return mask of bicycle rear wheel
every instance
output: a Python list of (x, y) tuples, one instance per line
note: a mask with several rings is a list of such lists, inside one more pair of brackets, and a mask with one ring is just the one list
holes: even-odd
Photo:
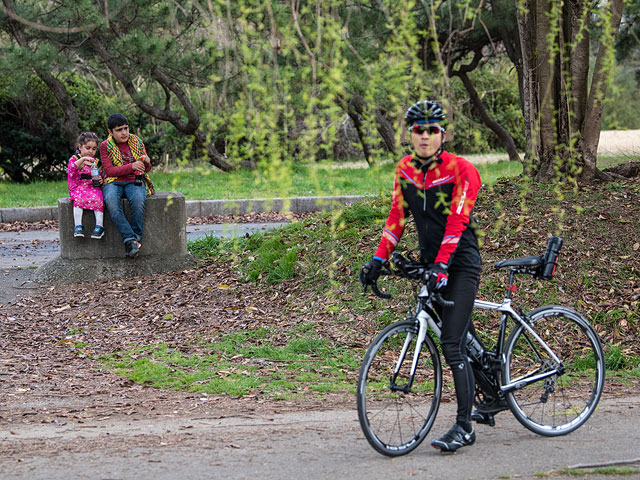
[[(600, 341), (595, 331), (584, 317), (574, 310), (559, 306), (545, 306), (534, 310), (529, 316), (535, 331), (561, 361), (565, 373), (553, 375), (508, 393), (507, 400), (515, 417), (528, 429), (543, 436), (558, 436), (568, 434), (584, 424), (596, 408), (603, 390), (605, 373), (604, 355)], [(538, 341), (522, 326), (518, 325), (510, 335), (506, 344), (506, 360), (503, 370), (503, 385), (514, 383), (554, 369), (559, 366)]]
[[(388, 326), (376, 338), (367, 351), (360, 371), (357, 388), (357, 402), (359, 421), (365, 436), (374, 449), (380, 453), (389, 456), (399, 456), (411, 452), (423, 441), (431, 428), (437, 414), (440, 402), (442, 383), (442, 370), (438, 352), (432, 339), (428, 334), (423, 343), (413, 382), (409, 385), (411, 368), (415, 352), (418, 329), (415, 321), (401, 321)], [(394, 377), (394, 372), (399, 365), (398, 374)], [(406, 347), (404, 357), (402, 347)]]

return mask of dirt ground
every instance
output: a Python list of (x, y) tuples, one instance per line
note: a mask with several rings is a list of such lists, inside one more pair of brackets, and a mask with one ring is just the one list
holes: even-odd
[[(166, 390), (138, 385), (103, 368), (87, 354), (118, 350), (119, 345), (139, 342), (184, 341), (184, 336), (208, 332), (215, 322), (234, 329), (233, 322), (275, 322), (280, 306), (256, 314), (240, 305), (241, 318), (230, 313), (229, 304), (238, 300), (210, 288), (223, 282), (234, 287), (225, 267), (208, 266), (188, 278), (203, 292), (214, 291), (201, 318), (215, 319), (199, 325), (185, 316), (186, 329), (178, 325), (154, 326), (141, 308), (116, 302), (102, 312), (89, 299), (105, 288), (100, 282), (66, 287), (38, 287), (12, 300), (2, 311), (3, 327), (0, 337), (0, 468), (2, 479), (113, 479), (288, 478), (374, 478), (407, 477), (463, 479), (534, 478), (544, 471), (559, 479), (566, 478), (559, 472), (568, 466), (612, 463), (638, 467), (640, 434), (636, 426), (640, 404), (639, 382), (608, 379), (600, 408), (583, 428), (569, 436), (551, 440), (528, 432), (508, 413), (501, 414), (496, 429), (478, 425), (477, 444), (453, 456), (441, 455), (427, 445), (431, 438), (446, 431), (455, 415), (453, 398), (447, 397), (427, 442), (413, 454), (393, 461), (374, 452), (365, 440), (359, 426), (352, 394), (309, 395), (293, 401), (273, 401), (256, 395), (239, 398)], [(139, 287), (143, 297), (164, 296), (182, 282), (180, 272), (153, 283), (150, 278), (124, 280), (115, 287), (134, 298)], [(83, 332), (85, 342), (94, 347), (91, 353), (65, 343), (71, 326)], [(245, 285), (245, 302), (260, 295), (258, 286)]]

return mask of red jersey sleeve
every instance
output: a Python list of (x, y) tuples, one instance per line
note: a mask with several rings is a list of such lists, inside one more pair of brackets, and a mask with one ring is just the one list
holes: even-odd
[(442, 263), (448, 265), (457, 247), (463, 232), (469, 224), (471, 212), (475, 204), (481, 184), (480, 174), (473, 164), (462, 158), (458, 157), (451, 165), (455, 176), (455, 184), (449, 214), (446, 221), (445, 230), (443, 238), (438, 254), (435, 259), (435, 263)]
[(387, 260), (395, 249), (402, 235), (407, 215), (405, 201), (403, 196), (399, 178), (400, 166), (397, 166), (395, 175), (391, 209), (383, 231), (382, 237), (374, 256), (381, 260)]

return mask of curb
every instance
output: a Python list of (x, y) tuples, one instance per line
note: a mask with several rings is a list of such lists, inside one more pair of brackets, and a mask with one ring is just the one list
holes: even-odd
[[(215, 200), (202, 200), (186, 201), (186, 217), (192, 217), (254, 213), (279, 212), (301, 213), (328, 210), (353, 204), (368, 198), (373, 198), (375, 195), (345, 195), (343, 196), (291, 197), (281, 198), (255, 199)], [(0, 208), (0, 223), (8, 223), (20, 221), (31, 222), (36, 222), (44, 220), (58, 220), (58, 206), (53, 206), (36, 207)]]

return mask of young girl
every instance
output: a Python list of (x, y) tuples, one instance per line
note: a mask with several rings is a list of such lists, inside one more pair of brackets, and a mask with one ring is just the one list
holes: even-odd
[(103, 219), (104, 205), (101, 187), (103, 182), (101, 175), (96, 179), (98, 186), (92, 181), (92, 166), (97, 167), (98, 161), (95, 157), (98, 147), (99, 139), (94, 132), (85, 132), (78, 137), (76, 154), (69, 159), (68, 172), (68, 185), (71, 198), (74, 206), (73, 210), (74, 218), (74, 237), (84, 237), (85, 235), (82, 219), (84, 209), (93, 210), (95, 215), (95, 227), (91, 235), (92, 239), (101, 239), (104, 234)]

